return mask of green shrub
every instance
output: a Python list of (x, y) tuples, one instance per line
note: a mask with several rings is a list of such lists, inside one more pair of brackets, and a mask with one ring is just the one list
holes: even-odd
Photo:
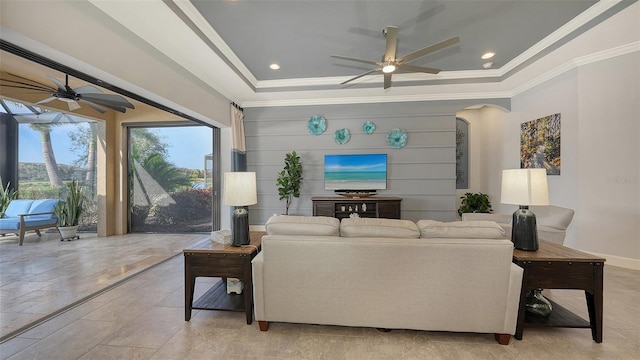
[(152, 209), (152, 213), (157, 223), (166, 225), (171, 224), (190, 224), (197, 220), (210, 220), (212, 208), (212, 188), (205, 189), (188, 189), (171, 194), (174, 203), (164, 206), (153, 205)]
[(487, 194), (479, 193), (467, 193), (461, 197), (462, 200), (461, 205), (458, 210), (458, 213), (461, 217), (463, 213), (490, 213), (492, 210), (491, 203)]

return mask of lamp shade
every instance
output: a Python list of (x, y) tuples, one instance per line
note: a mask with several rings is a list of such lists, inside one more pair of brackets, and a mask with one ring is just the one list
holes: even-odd
[(549, 199), (547, 178), (546, 169), (542, 168), (536, 168), (534, 169), (513, 169), (503, 170), (502, 175), (501, 198), (501, 203), (527, 206), (532, 205), (549, 205)]
[(256, 172), (226, 172), (224, 175), (224, 181), (223, 204), (227, 206), (245, 206), (252, 205), (257, 203)]

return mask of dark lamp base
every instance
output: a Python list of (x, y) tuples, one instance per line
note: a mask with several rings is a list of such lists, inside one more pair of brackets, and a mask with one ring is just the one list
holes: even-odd
[(231, 244), (234, 246), (248, 245), (250, 241), (249, 238), (249, 226), (248, 213), (245, 208), (238, 208), (233, 212), (232, 221), (232, 240)]
[(520, 206), (520, 208), (513, 213), (512, 222), (512, 240), (516, 249), (531, 251), (536, 251), (539, 247), (536, 220), (536, 218), (534, 213), (528, 209), (528, 206)]

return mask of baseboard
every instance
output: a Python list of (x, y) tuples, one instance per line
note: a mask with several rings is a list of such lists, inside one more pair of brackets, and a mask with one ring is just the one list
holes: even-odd
[(617, 256), (606, 254), (597, 253), (583, 250), (582, 251), (591, 254), (595, 256), (601, 257), (606, 259), (605, 265), (615, 266), (635, 270), (640, 270), (640, 260)]

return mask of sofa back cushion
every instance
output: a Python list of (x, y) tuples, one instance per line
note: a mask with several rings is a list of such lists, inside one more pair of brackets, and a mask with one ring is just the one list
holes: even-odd
[(417, 224), (422, 238), (456, 238), (461, 239), (465, 238), (478, 239), (501, 239), (505, 238), (505, 233), (503, 228), (494, 221), (465, 221), (443, 222), (432, 220), (419, 220)]
[(376, 218), (345, 218), (341, 220), (340, 231), (341, 237), (373, 237), (396, 238), (420, 238), (420, 232), (415, 223), (409, 220), (388, 219)]
[(56, 217), (53, 213), (56, 206), (60, 200), (56, 199), (41, 199), (39, 200), (34, 200), (29, 210), (29, 214), (44, 213), (50, 213), (48, 214), (38, 215), (29, 217), (29, 220), (39, 220), (56, 219)]
[(549, 205), (547, 206), (530, 206), (530, 210), (536, 215), (536, 221), (538, 225), (548, 226), (556, 229), (565, 230), (569, 227), (574, 215), (574, 210), (557, 206)]
[(340, 232), (340, 221), (334, 217), (312, 216), (303, 216), (280, 215), (270, 217), (265, 225), (266, 230), (268, 235), (304, 235), (327, 236), (339, 236)]
[(14, 200), (11, 200), (5, 212), (5, 217), (17, 217), (22, 214), (27, 214), (34, 200), (18, 199)]

